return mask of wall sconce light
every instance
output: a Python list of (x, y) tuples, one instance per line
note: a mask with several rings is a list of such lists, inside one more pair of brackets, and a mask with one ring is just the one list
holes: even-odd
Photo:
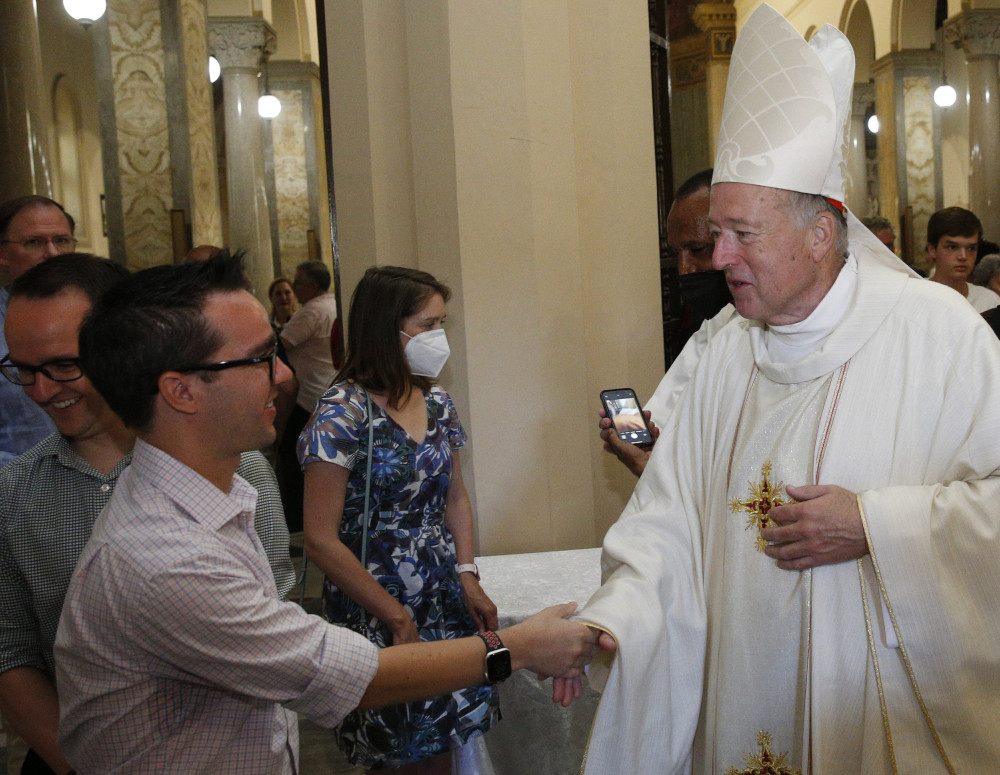
[(874, 134), (878, 134), (880, 127), (880, 123), (877, 114), (872, 114), (867, 121), (867, 128), (870, 133)]
[(221, 74), (221, 65), (215, 57), (210, 55), (208, 63), (208, 70), (210, 81), (211, 83), (215, 83), (219, 78)]
[(951, 106), (957, 101), (957, 95), (956, 91), (952, 86), (948, 85), (946, 79), (943, 83), (935, 89), (933, 96), (934, 103), (943, 109)]
[(63, 4), (66, 11), (73, 19), (81, 23), (86, 30), (90, 25), (102, 17), (106, 10), (107, 5), (105, 0), (63, 0)]

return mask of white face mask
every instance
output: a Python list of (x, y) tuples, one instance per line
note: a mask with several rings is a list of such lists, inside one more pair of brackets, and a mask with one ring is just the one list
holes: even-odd
[(450, 354), (450, 349), (444, 329), (435, 329), (428, 331), (422, 332), (412, 337), (401, 331), (399, 332), (410, 339), (403, 350), (412, 374), (432, 378), (436, 378), (445, 364)]

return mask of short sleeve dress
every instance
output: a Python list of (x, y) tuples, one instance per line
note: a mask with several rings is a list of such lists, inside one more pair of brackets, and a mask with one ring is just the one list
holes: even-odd
[[(423, 393), (427, 408), (427, 435), (419, 445), (372, 401), (373, 424), (372, 483), (368, 516), (363, 515), (368, 442), (366, 392), (352, 382), (336, 383), (324, 394), (298, 442), (299, 459), (303, 466), (315, 461), (326, 461), (350, 469), (339, 539), (360, 559), (363, 523), (368, 523), (367, 570), (411, 613), (423, 641), (465, 637), (477, 633), (457, 574), (453, 540), (444, 520), (454, 450), (464, 445), (466, 436), (449, 395), (438, 385)], [(500, 717), (497, 693), (489, 686), (478, 686), (428, 700), (350, 714), (336, 730), (338, 744), (352, 763), (371, 769), (391, 768), (450, 751), (492, 727)], [(363, 633), (380, 648), (392, 645), (391, 630), (326, 579), (324, 583), (324, 612), (329, 621)]]

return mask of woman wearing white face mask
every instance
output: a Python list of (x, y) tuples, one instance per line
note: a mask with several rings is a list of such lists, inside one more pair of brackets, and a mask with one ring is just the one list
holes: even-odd
[[(463, 482), (457, 453), (466, 438), (450, 396), (434, 381), (450, 354), (443, 326), (450, 290), (427, 273), (400, 267), (373, 267), (367, 271), (353, 295), (348, 321), (348, 341), (344, 364), (299, 439), (299, 458), (305, 469), (304, 522), (306, 552), (325, 573), (324, 610), (330, 620), (364, 633), (379, 646), (466, 636), (497, 628), (496, 608), (480, 587), (474, 559), (471, 505)], [(372, 769), (396, 768), (404, 773), (449, 773), (451, 760), (448, 752), (489, 729), (499, 718), (497, 696), (490, 686), (480, 686), (431, 700), (349, 715), (336, 732), (338, 742), (353, 763)]]

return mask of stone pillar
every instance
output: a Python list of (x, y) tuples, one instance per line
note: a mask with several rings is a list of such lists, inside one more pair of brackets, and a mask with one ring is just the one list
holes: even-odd
[(678, 185), (693, 174), (711, 166), (714, 161), (732, 47), (735, 40), (735, 9), (731, 3), (701, 3), (694, 7), (693, 18), (701, 32), (669, 40), (670, 102), (671, 124), (670, 129), (674, 182)]
[(945, 31), (946, 39), (965, 52), (968, 70), (969, 132), (969, 208), (980, 217), (987, 238), (995, 240), (1000, 236), (1000, 176), (997, 172), (1000, 161), (1000, 96), (998, 92), (998, 65), (1000, 61), (1000, 10), (965, 10), (946, 22)]
[(333, 255), (329, 237), (329, 216), (325, 154), (322, 141), (323, 135), (321, 96), (318, 66), (311, 62), (271, 60), (268, 65), (270, 91), (281, 100), (282, 112), (270, 122), (272, 150), (265, 149), (265, 156), (273, 158), (276, 199), (277, 233), (280, 249), (275, 261), (275, 273), (291, 277), (296, 266), (317, 252), (328, 264)]
[(5, 155), (4, 163), (0, 167), (0, 202), (19, 196), (30, 194), (53, 195), (50, 173), (51, 154), (43, 113), (42, 97), (50, 92), (44, 84), (36, 3), (31, 0), (8, 0), (0, 4), (0, 29), (4, 30), (4, 40), (0, 48), (0, 145)]
[(274, 276), (270, 205), (266, 190), (266, 171), (262, 120), (257, 113), (257, 104), (261, 91), (258, 74), (263, 63), (276, 46), (276, 33), (263, 19), (251, 17), (211, 17), (209, 21), (210, 49), (222, 67), (229, 236), (228, 243), (231, 248), (248, 250), (247, 269), (255, 292), (262, 296)]
[(867, 179), (866, 129), (865, 122), (866, 116), (875, 99), (874, 85), (869, 83), (854, 83), (850, 134), (847, 161), (847, 169), (848, 173), (845, 198), (847, 206), (860, 218), (876, 214), (869, 211)]
[(707, 51), (706, 84), (708, 119), (709, 151), (713, 161), (715, 156), (729, 71), (731, 55), (736, 36), (736, 10), (732, 2), (718, 2), (714, 3), (700, 3), (694, 7), (693, 20), (706, 35)]
[(217, 242), (221, 236), (214, 144), (213, 111), (207, 73), (206, 13), (204, 0), (109, 0), (106, 25), (95, 26), (95, 51), (110, 256), (136, 269), (181, 260), (194, 236), (201, 242)]
[(901, 255), (906, 262), (922, 269), (926, 266), (926, 225), (931, 214), (941, 207), (942, 191), (940, 136), (940, 115), (932, 100), (933, 91), (942, 82), (942, 55), (934, 50), (913, 49), (892, 52), (873, 63), (876, 111), (880, 121), (878, 141), (879, 211), (891, 220), (898, 220), (900, 227)]

